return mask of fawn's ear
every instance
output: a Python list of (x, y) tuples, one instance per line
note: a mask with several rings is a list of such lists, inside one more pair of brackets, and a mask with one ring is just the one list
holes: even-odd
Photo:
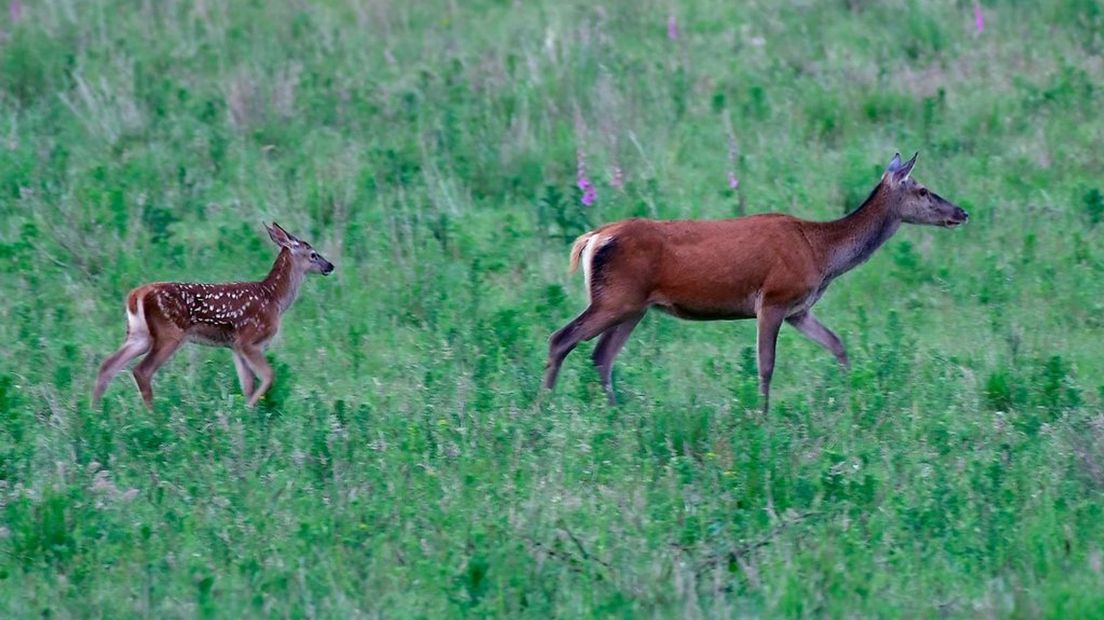
[(298, 240), (293, 236), (288, 233), (274, 221), (271, 227), (265, 223), (265, 228), (273, 242), (282, 247), (292, 247), (298, 244)]

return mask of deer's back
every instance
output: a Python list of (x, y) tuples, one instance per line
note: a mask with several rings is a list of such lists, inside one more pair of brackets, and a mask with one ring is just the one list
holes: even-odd
[(131, 297), (141, 303), (151, 329), (163, 328), (179, 330), (190, 340), (203, 344), (218, 345), (229, 345), (244, 331), (263, 331), (270, 323), (274, 328), (278, 313), (275, 303), (258, 282), (243, 282), (220, 284), (161, 282), (146, 285), (132, 291)]

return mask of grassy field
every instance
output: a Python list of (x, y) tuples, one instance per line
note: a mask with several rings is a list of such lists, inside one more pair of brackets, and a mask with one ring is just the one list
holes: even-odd
[[(26, 0), (0, 14), (0, 413), (0, 616), (117, 617), (790, 616), (1104, 616), (1104, 119), (1104, 10), (1095, 0), (873, 1), (514, 2)], [(713, 218), (769, 211), (827, 220), (859, 205), (897, 150), (921, 153), (914, 177), (971, 212), (970, 224), (954, 231), (906, 226), (868, 263), (838, 281), (818, 306), (818, 316), (844, 338), (854, 364), (850, 374), (793, 329), (783, 328), (770, 415), (757, 412), (753, 323), (688, 323), (651, 313), (632, 337), (614, 372), (623, 405), (607, 407), (585, 345), (567, 359), (557, 391), (538, 401), (548, 336), (586, 306), (581, 277), (566, 272), (570, 240), (590, 227), (622, 217)], [(316, 245), (338, 267), (334, 276), (309, 278), (270, 352), (278, 384), (257, 410), (245, 409), (228, 351), (187, 346), (155, 379), (156, 410), (147, 413), (128, 373), (113, 382), (100, 410), (88, 404), (97, 364), (123, 340), (125, 292), (150, 280), (222, 281), (260, 278), (277, 254), (260, 224), (273, 219)], [(597, 195), (589, 206), (577, 184), (581, 161)]]

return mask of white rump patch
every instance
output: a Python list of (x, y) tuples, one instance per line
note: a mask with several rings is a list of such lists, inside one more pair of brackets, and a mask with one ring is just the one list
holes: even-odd
[(586, 242), (581, 255), (581, 260), (584, 277), (585, 285), (588, 295), (588, 301), (593, 301), (593, 294), (591, 285), (592, 279), (592, 262), (594, 254), (602, 247), (612, 240), (613, 236), (604, 236), (595, 234), (591, 236)]
[(127, 317), (127, 341), (146, 342), (149, 338), (149, 331), (144, 309), (144, 295), (136, 300), (136, 312), (131, 312), (128, 306), (126, 309)]

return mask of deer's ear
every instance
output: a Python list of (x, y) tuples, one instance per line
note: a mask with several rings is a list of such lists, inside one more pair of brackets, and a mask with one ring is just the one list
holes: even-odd
[(275, 222), (273, 222), (272, 226), (265, 224), (265, 228), (273, 242), (282, 247), (290, 247), (293, 243), (293, 238)]
[(892, 174), (901, 168), (902, 162), (899, 153), (895, 153), (894, 157), (892, 159), (885, 170), (885, 174)]
[(884, 176), (890, 180), (894, 184), (900, 183), (908, 178), (915, 164), (918, 155), (918, 151), (911, 159), (906, 162), (902, 163), (899, 153), (895, 155), (887, 167)]
[(893, 177), (896, 182), (900, 182), (908, 178), (916, 162), (918, 156), (918, 152), (916, 152), (911, 159), (898, 167), (898, 169), (893, 172)]

